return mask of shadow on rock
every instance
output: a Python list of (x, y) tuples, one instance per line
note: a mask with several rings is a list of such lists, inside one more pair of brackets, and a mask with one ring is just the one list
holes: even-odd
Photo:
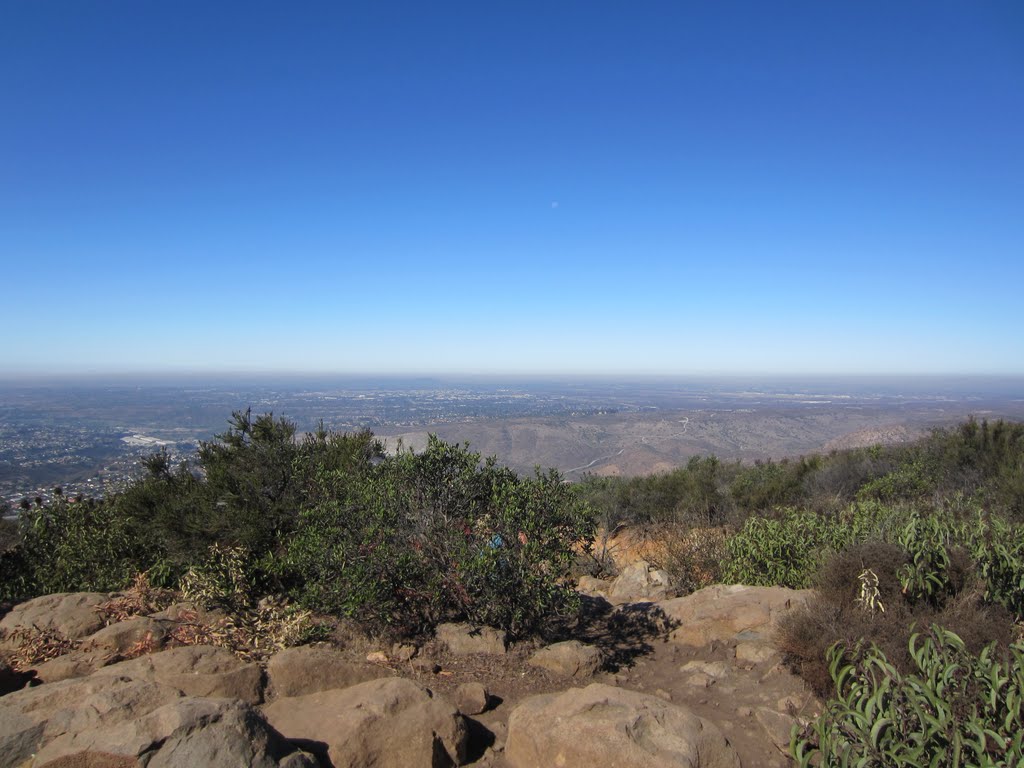
[(463, 716), (465, 721), (468, 733), (466, 761), (470, 763), (474, 762), (480, 759), (484, 754), (495, 742), (495, 735), (480, 722), (472, 718)]
[(636, 659), (653, 651), (653, 642), (664, 640), (679, 623), (668, 616), (658, 604), (646, 602), (624, 604), (616, 607), (601, 597), (581, 595), (581, 608), (574, 621), (555, 627), (552, 639), (557, 640), (573, 639), (596, 646), (603, 652), (605, 659), (604, 667), (611, 673), (632, 665)]

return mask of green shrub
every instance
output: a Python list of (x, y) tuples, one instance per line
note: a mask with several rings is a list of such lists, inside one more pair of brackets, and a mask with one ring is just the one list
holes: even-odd
[(979, 517), (969, 529), (966, 542), (985, 586), (985, 600), (1004, 606), (1012, 614), (1017, 622), (1024, 620), (1024, 526), (1011, 524), (997, 517)]
[(37, 594), (76, 591), (117, 591), (131, 584), (136, 574), (145, 571), (155, 558), (154, 550), (135, 519), (119, 514), (114, 505), (91, 500), (74, 501), (61, 498), (49, 505), (23, 512), (21, 517), (22, 533), (21, 557), (28, 567), (26, 593)]
[(524, 479), (463, 448), (431, 438), (424, 453), (409, 452), (388, 460), (344, 488), (344, 496), (303, 511), (282, 561), (282, 575), (300, 601), (317, 610), (355, 618), (374, 629), (400, 635), (422, 633), (444, 620), (461, 619), (502, 627), (517, 636), (542, 629), (552, 616), (572, 609), (577, 596), (567, 581), (579, 543), (588, 543), (594, 534), (593, 514), (555, 472)]
[[(781, 619), (778, 631), (779, 646), (789, 663), (818, 695), (829, 696), (831, 685), (826, 659), (828, 649), (837, 642), (850, 647), (863, 638), (870, 638), (896, 668), (903, 672), (911, 671), (912, 660), (906, 651), (914, 628), (936, 623), (959, 634), (971, 652), (979, 652), (989, 643), (995, 641), (1005, 648), (1011, 640), (1012, 618), (1002, 606), (985, 604), (977, 579), (954, 580), (954, 592), (944, 598), (941, 604), (911, 599), (903, 590), (899, 575), (909, 560), (907, 552), (898, 544), (872, 539), (849, 547), (829, 558), (815, 579), (816, 592), (805, 606), (788, 613)], [(862, 588), (873, 585), (871, 602), (863, 600)]]
[(810, 586), (820, 566), (831, 553), (838, 552), (853, 543), (889, 530), (898, 511), (876, 504), (856, 504), (838, 514), (828, 515), (805, 510), (787, 509), (772, 517), (753, 516), (747, 519), (742, 529), (727, 540), (728, 558), (723, 575), (726, 582), (762, 586), (778, 585), (794, 588), (805, 588)]
[(828, 660), (836, 693), (821, 716), (802, 731), (794, 729), (791, 751), (800, 766), (853, 765), (871, 768), (982, 766), (1019, 766), (1024, 760), (1024, 645), (1013, 644), (1006, 659), (1001, 659), (991, 645), (974, 657), (958, 636), (935, 625), (926, 633), (913, 635), (908, 646), (915, 670), (903, 675), (876, 646), (846, 648), (838, 643), (830, 650)]

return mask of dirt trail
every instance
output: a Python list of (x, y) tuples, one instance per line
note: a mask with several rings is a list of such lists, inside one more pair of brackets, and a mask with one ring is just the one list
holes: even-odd
[(541, 693), (551, 693), (599, 682), (661, 697), (686, 708), (719, 727), (736, 749), (745, 768), (782, 768), (794, 764), (786, 753), (792, 717), (811, 718), (819, 711), (819, 705), (800, 679), (790, 673), (767, 643), (761, 643), (760, 660), (736, 660), (736, 641), (693, 648), (669, 642), (653, 625), (611, 628), (602, 635), (599, 621), (577, 630), (577, 635), (604, 648), (610, 660), (609, 669), (583, 679), (567, 679), (526, 664), (535, 647), (525, 645), (511, 649), (505, 657), (477, 655), (453, 656), (434, 646), (423, 651), (441, 670), (437, 672), (410, 665), (396, 670), (400, 675), (412, 677), (450, 701), (459, 684), (474, 681), (482, 682), (496, 702), (489, 711), (474, 717), (472, 763), (479, 768), (510, 768), (503, 754), (509, 714), (526, 697)]

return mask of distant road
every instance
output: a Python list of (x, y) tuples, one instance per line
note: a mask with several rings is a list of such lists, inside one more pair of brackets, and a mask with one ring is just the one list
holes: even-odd
[[(625, 452), (625, 448), (621, 448), (618, 452), (597, 458), (585, 465), (567, 470), (563, 474), (568, 474), (585, 470), (590, 468), (597, 464), (620, 456)], [(685, 417), (678, 422), (683, 424), (683, 429), (679, 432), (669, 435), (656, 438), (658, 440), (669, 440), (686, 434), (689, 422), (689, 417)], [(633, 444), (644, 444), (648, 443), (648, 436), (642, 436)]]
[(607, 460), (618, 457), (624, 453), (625, 449), (623, 448), (616, 453), (601, 457), (598, 458), (583, 466), (566, 470), (564, 474), (567, 474), (584, 470), (593, 467), (594, 465)]

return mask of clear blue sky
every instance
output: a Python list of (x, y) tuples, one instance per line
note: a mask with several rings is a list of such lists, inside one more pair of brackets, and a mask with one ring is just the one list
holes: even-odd
[(1024, 4), (1018, 0), (803, 2), (318, 3), (1, 0), (0, 13), (0, 252), (4, 329), (0, 337), (0, 373), (168, 370), (289, 370), (399, 372), (803, 373), (1024, 372)]

